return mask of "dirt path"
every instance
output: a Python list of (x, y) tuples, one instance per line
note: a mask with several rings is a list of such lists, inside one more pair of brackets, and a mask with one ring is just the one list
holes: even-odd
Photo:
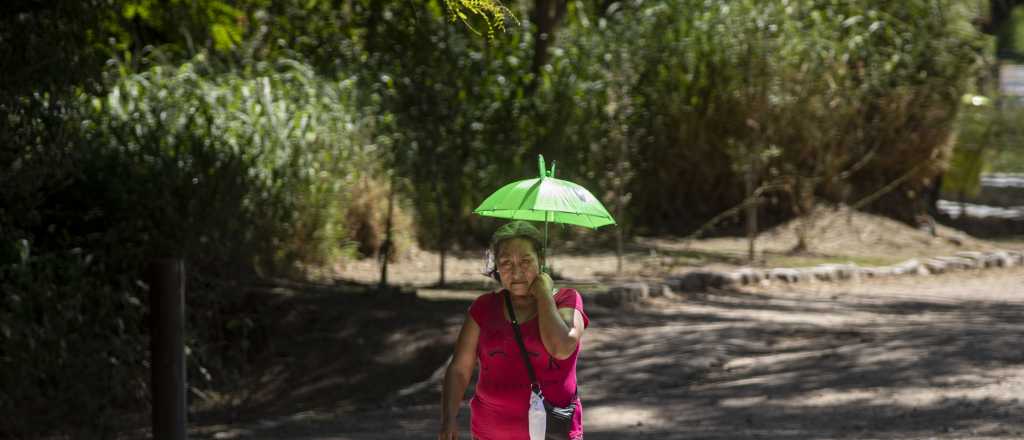
[[(586, 335), (580, 373), (587, 439), (1024, 439), (1024, 365), (1024, 268), (849, 283), (762, 287), (653, 300), (628, 312), (587, 305), (594, 323)], [(383, 409), (322, 409), (262, 418), (259, 422), (194, 426), (191, 438), (368, 439), (433, 438), (438, 415), (436, 383), (430, 383), (414, 398)], [(468, 410), (462, 411), (463, 426), (468, 426)]]

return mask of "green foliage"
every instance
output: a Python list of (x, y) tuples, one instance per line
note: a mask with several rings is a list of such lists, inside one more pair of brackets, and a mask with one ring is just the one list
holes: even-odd
[[(189, 373), (198, 387), (224, 383), (245, 356), (260, 321), (241, 305), (245, 299), (229, 281), (254, 272), (290, 273), (302, 263), (320, 264), (338, 259), (349, 245), (344, 222), (353, 182), (375, 171), (371, 162), (373, 119), (354, 109), (354, 80), (325, 80), (304, 63), (286, 59), (254, 65), (248, 73), (224, 71), (200, 57), (179, 67), (157, 66), (138, 73), (112, 74), (105, 94), (57, 98), (43, 94), (15, 99), (1, 133), (13, 148), (2, 150), (6, 172), (0, 200), (0, 337), (5, 395), (2, 410), (14, 430), (29, 437), (44, 428), (106, 438), (116, 415), (146, 399), (142, 316), (141, 266), (149, 257), (171, 255), (185, 257), (189, 268)], [(42, 420), (63, 420), (60, 424), (38, 423)], [(68, 375), (66, 371), (82, 371), (84, 376)]]
[(35, 255), (25, 258), (20, 263), (0, 265), (0, 288), (4, 293), (0, 300), (0, 385), (5, 390), (0, 396), (0, 432), (13, 438), (31, 437), (48, 431), (78, 438), (111, 438), (116, 432), (115, 417), (126, 408), (137, 405), (145, 396), (148, 377), (143, 366), (147, 341), (142, 332), (144, 305), (139, 299), (140, 288), (125, 276), (115, 276), (115, 285), (104, 281), (115, 270), (127, 266), (79, 248), (73, 248), (64, 252)]
[(166, 52), (176, 52), (180, 56), (187, 56), (203, 49), (209, 49), (224, 52), (232, 50), (240, 43), (247, 28), (247, 16), (244, 11), (228, 2), (216, 0), (174, 0), (168, 1), (146, 0), (125, 0), (119, 2), (120, 12), (119, 17), (107, 21), (107, 31), (117, 36), (117, 47), (119, 51), (136, 50), (149, 46), (160, 48)]
[[(627, 66), (636, 71), (632, 97), (635, 119), (629, 129), (640, 134), (634, 144), (636, 172), (631, 184), (635, 211), (644, 213), (645, 230), (682, 233), (737, 202), (742, 196), (735, 171), (748, 162), (758, 162), (762, 181), (783, 180), (791, 183), (781, 197), (800, 199), (857, 200), (896, 178), (909, 167), (924, 161), (934, 161), (918, 173), (922, 179), (941, 171), (943, 152), (958, 106), (958, 99), (977, 67), (984, 41), (970, 24), (973, 12), (958, 1), (869, 2), (792, 1), (788, 2), (729, 1), (710, 7), (696, 1), (634, 2), (614, 12), (607, 26), (628, 25), (629, 38), (618, 38), (619, 32), (600, 29), (599, 34), (616, 36), (582, 44), (595, 44), (594, 54), (628, 53)], [(844, 182), (837, 177), (866, 156), (871, 162)], [(876, 209), (900, 208), (913, 205), (886, 199)], [(667, 192), (662, 188), (701, 188), (693, 191)], [(581, 44), (563, 38), (563, 45)], [(919, 179), (906, 189), (919, 187)]]
[(1024, 119), (1024, 109), (1014, 97), (1001, 97), (994, 100), (978, 95), (965, 95), (963, 108), (958, 117), (956, 142), (946, 177), (943, 181), (944, 191), (974, 195), (980, 188), (980, 177), (982, 173), (992, 172), (999, 173), (1019, 173), (1024, 171), (1024, 131), (1021, 123)]
[(528, 78), (514, 70), (523, 63), (521, 55), (529, 45), (518, 39), (523, 33), (510, 34), (511, 40), (489, 42), (449, 26), (443, 18), (423, 9), (395, 8), (385, 10), (394, 18), (382, 25), (382, 31), (396, 42), (370, 57), (374, 67), (366, 72), (365, 84), (388, 113), (389, 123), (379, 126), (387, 135), (390, 148), (385, 162), (413, 202), (417, 216), (417, 235), (424, 246), (437, 249), (448, 249), (454, 244), (486, 243), (487, 227), (476, 227), (481, 220), (470, 215), (472, 208), (503, 181), (524, 176), (520, 166), (531, 142), (523, 141), (523, 126), (534, 120), (526, 106), (533, 101), (524, 97)]
[(980, 189), (980, 179), (982, 174), (988, 171), (987, 157), (991, 156), (991, 150), (971, 150), (956, 148), (953, 152), (949, 165), (949, 170), (945, 175), (942, 183), (944, 191), (950, 194), (960, 194), (970, 196), (977, 195)]
[(1024, 173), (1024, 148), (1021, 148), (1021, 144), (1017, 143), (1013, 148), (1009, 148), (998, 150), (994, 153), (990, 163), (991, 166), (990, 171), (996, 173)]
[[(370, 122), (352, 111), (353, 82), (321, 80), (306, 64), (286, 59), (258, 65), (248, 74), (214, 73), (200, 58), (175, 68), (160, 66), (116, 79), (107, 95), (82, 101), (91, 111), (83, 123), (99, 164), (97, 174), (115, 177), (100, 185), (118, 189), (118, 198), (127, 202), (115, 212), (127, 218), (148, 221), (141, 228), (149, 233), (153, 251), (181, 254), (206, 268), (227, 268), (237, 264), (264, 269), (285, 268), (292, 261), (321, 262), (336, 256), (344, 240), (343, 217), (346, 189), (367, 167), (365, 156), (373, 151), (367, 134)], [(115, 183), (129, 176), (148, 185), (128, 186)], [(131, 206), (134, 200), (149, 200), (152, 204)]]
[[(381, 8), (392, 17), (381, 29), (395, 43), (370, 55), (384, 61), (370, 70), (374, 79), (383, 71), (387, 80), (372, 82), (396, 117), (397, 169), (414, 184), (422, 234), (445, 223), (476, 237), (474, 217), (468, 215), (477, 187), (497, 188), (502, 182), (530, 175), (530, 158), (540, 152), (563, 163), (568, 177), (589, 186), (610, 206), (628, 202), (626, 225), (635, 221), (639, 231), (684, 233), (742, 199), (737, 171), (755, 162), (761, 182), (787, 182), (770, 199), (795, 202), (768, 208), (785, 216), (820, 198), (851, 203), (873, 192), (922, 163), (894, 199), (882, 198), (873, 208), (902, 216), (917, 205), (906, 201), (943, 168), (959, 98), (984, 57), (987, 44), (970, 23), (977, 12), (972, 3), (953, 0), (919, 0), (898, 6), (889, 2), (839, 2), (825, 1), (763, 2), (736, 0), (708, 6), (701, 0), (678, 0), (665, 2), (621, 2), (604, 10), (585, 2), (569, 2), (569, 11), (539, 77), (534, 79), (523, 59), (535, 43), (530, 32), (512, 32), (492, 41), (475, 41), (440, 25), (430, 10), (402, 8), (385, 3)], [(465, 202), (438, 200), (454, 193), (469, 199)], [(440, 220), (442, 211), (462, 221)], [(451, 182), (465, 176), (473, 184)], [(477, 156), (492, 159), (476, 166)]]
[(498, 0), (443, 0), (449, 15), (450, 22), (460, 21), (472, 30), (479, 35), (479, 32), (471, 25), (470, 21), (471, 15), (478, 16), (484, 21), (488, 38), (493, 40), (495, 30), (505, 31), (505, 21), (507, 18), (516, 19), (511, 11)]
[(999, 57), (1006, 59), (1010, 59), (1019, 61), (1024, 59), (1024, 5), (1018, 5), (1011, 10), (1008, 18), (1001, 28), (997, 30), (997, 36), (999, 47)]
[(109, 7), (112, 0), (62, 0), (50, 2), (30, 2), (26, 1), (4, 2), (0, 7), (0, 59), (4, 60), (3, 79), (0, 83), (0, 100), (8, 111), (13, 111), (11, 99), (23, 97), (38, 91), (47, 91), (53, 93), (63, 93), (71, 89), (83, 86), (95, 91), (103, 64), (110, 52), (106, 39), (109, 35), (102, 31), (98, 24), (109, 18)]
[[(982, 174), (988, 171), (990, 160), (998, 148), (1001, 136), (1005, 131), (1003, 118), (1000, 109), (971, 95), (965, 95), (966, 105), (960, 113), (957, 124), (958, 132), (953, 154), (943, 180), (943, 192), (973, 196), (980, 190), (980, 179)], [(977, 99), (978, 105), (971, 104), (972, 99)]]
[[(12, 67), (0, 91), (0, 292), (4, 402), (6, 420), (19, 420), (18, 399), (57, 402), (43, 415), (104, 434), (111, 428), (105, 419), (133, 399), (146, 400), (142, 377), (140, 264), (150, 256), (171, 254), (187, 258), (190, 269), (190, 375), (200, 387), (228, 380), (234, 364), (245, 361), (259, 338), (260, 315), (229, 280), (251, 273), (288, 273), (305, 264), (333, 263), (358, 251), (368, 256), (380, 248), (387, 189), (397, 189), (399, 235), (436, 249), (481, 248), (496, 222), (470, 214), (479, 201), (506, 182), (534, 176), (536, 153), (558, 162), (559, 176), (583, 184), (615, 211), (630, 233), (686, 233), (743, 199), (738, 173), (756, 168), (761, 183), (786, 182), (767, 209), (778, 219), (800, 211), (806, 200), (854, 201), (910, 172), (914, 177), (872, 208), (902, 216), (928, 177), (944, 170), (956, 121), (961, 145), (984, 138), (970, 112), (961, 113), (959, 100), (988, 55), (989, 44), (972, 26), (978, 3), (966, 0), (781, 0), (568, 2), (550, 31), (546, 56), (537, 58), (532, 11), (540, 2), (484, 0), (382, 1), (261, 0), (219, 1), (90, 0), (83, 2), (19, 3), (0, 18), (1, 53)], [(95, 374), (78, 385), (59, 371), (68, 366)], [(95, 399), (103, 386), (111, 386), (111, 400)], [(84, 354), (100, 346), (110, 347), (101, 357)], [(64, 386), (78, 386), (72, 395), (58, 394)], [(57, 348), (27, 352), (28, 344)]]
[(992, 154), (989, 163), (992, 172), (1013, 173), (1024, 173), (1024, 107), (1019, 97), (1002, 97), (997, 100), (996, 108), (984, 115), (991, 119), (989, 123), (993, 125), (993, 138), (991, 146)]

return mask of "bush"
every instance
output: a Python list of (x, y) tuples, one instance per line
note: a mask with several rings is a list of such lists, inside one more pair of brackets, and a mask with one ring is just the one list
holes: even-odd
[[(346, 227), (360, 257), (381, 257), (379, 253), (387, 238), (388, 197), (391, 196), (389, 184), (378, 179), (367, 178), (356, 184), (354, 194), (347, 208)], [(392, 203), (392, 215), (391, 222), (392, 234), (389, 253), (389, 261), (394, 262), (407, 253), (413, 244), (413, 219), (409, 212), (408, 204), (401, 195), (395, 194)]]
[[(150, 248), (180, 253), (209, 273), (225, 272), (227, 268), (287, 272), (290, 261), (321, 262), (337, 255), (345, 240), (343, 219), (351, 185), (370, 168), (368, 156), (373, 150), (370, 122), (355, 112), (352, 81), (329, 81), (317, 76), (307, 65), (291, 60), (257, 64), (252, 73), (215, 73), (201, 58), (178, 67), (157, 66), (145, 72), (117, 77), (108, 95), (90, 100), (91, 112), (86, 119), (87, 139), (97, 155), (98, 173), (112, 177), (100, 185), (114, 198), (125, 202), (120, 213), (125, 219), (145, 219), (144, 231), (152, 232)], [(142, 199), (146, 204), (131, 204)]]
[(116, 269), (95, 254), (77, 248), (64, 252), (25, 257), (20, 263), (0, 265), (0, 289), (4, 292), (0, 305), (0, 379), (4, 392), (0, 400), (0, 433), (14, 438), (29, 437), (52, 431), (80, 438), (110, 438), (117, 429), (114, 423), (117, 414), (146, 400), (148, 377), (144, 364), (147, 344), (143, 322), (145, 307), (140, 298), (141, 289), (130, 277), (112, 275), (113, 271), (130, 267), (127, 263)]
[(117, 414), (146, 401), (148, 377), (145, 313), (147, 309), (141, 276), (143, 262), (157, 256), (185, 257), (189, 267), (187, 363), (193, 387), (223, 385), (246, 360), (261, 324), (235, 281), (257, 273), (288, 274), (302, 263), (321, 263), (339, 255), (348, 242), (345, 219), (353, 183), (372, 171), (373, 121), (356, 110), (353, 81), (321, 78), (303, 63), (291, 60), (256, 64), (247, 72), (219, 68), (200, 57), (177, 67), (159, 65), (139, 73), (115, 72), (107, 80), (107, 93), (100, 95), (51, 96), (43, 93), (2, 102), (9, 111), (0, 139), (15, 147), (1, 152), (12, 172), (5, 176), (0, 200), (0, 389), (6, 390), (0, 403), (0, 432), (18, 437), (63, 433), (75, 437), (107, 438), (115, 428)]
[[(744, 0), (720, 2), (709, 8), (698, 0), (628, 3), (610, 18), (606, 33), (629, 35), (625, 38), (588, 38), (585, 31), (569, 45), (597, 45), (596, 54), (622, 54), (610, 68), (623, 71), (634, 109), (629, 121), (635, 173), (630, 183), (634, 210), (644, 214), (636, 219), (646, 231), (684, 233), (742, 199), (742, 171), (753, 164), (759, 182), (777, 182), (785, 188), (774, 196), (794, 199), (793, 205), (776, 208), (790, 215), (813, 205), (813, 198), (854, 202), (909, 174), (900, 189), (872, 204), (872, 208), (907, 220), (917, 193), (943, 168), (960, 99), (985, 52), (984, 39), (970, 22), (980, 12), (967, 3), (954, 0), (919, 0), (903, 2), (807, 0), (781, 3)], [(846, 173), (865, 157), (869, 161), (853, 173)]]

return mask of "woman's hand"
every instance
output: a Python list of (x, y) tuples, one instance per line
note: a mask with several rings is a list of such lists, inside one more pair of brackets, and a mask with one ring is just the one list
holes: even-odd
[(553, 280), (549, 274), (541, 272), (535, 278), (531, 286), (531, 292), (534, 296), (536, 298), (550, 297), (553, 289)]
[(438, 439), (441, 440), (457, 440), (459, 432), (458, 427), (457, 421), (454, 419), (450, 419), (442, 422), (441, 430), (440, 428)]

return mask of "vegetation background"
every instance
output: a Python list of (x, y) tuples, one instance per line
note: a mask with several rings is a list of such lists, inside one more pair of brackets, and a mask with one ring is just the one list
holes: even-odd
[[(141, 270), (148, 257), (183, 257), (189, 262), (188, 372), (194, 390), (228, 386), (247, 360), (262, 317), (240, 294), (239, 285), (266, 276), (301, 276), (306, 268), (364, 258), (398, 259), (413, 245), (444, 252), (482, 247), (495, 222), (470, 215), (476, 204), (505, 182), (532, 176), (537, 153), (558, 161), (559, 175), (591, 188), (614, 213), (625, 235), (690, 235), (716, 215), (739, 205), (753, 205), (765, 226), (812, 213), (820, 203), (844, 203), (911, 223), (933, 210), (939, 186), (970, 192), (982, 170), (1020, 170), (1019, 109), (969, 99), (975, 95), (996, 96), (997, 48), (1011, 58), (1023, 37), (1024, 12), (977, 0), (726, 0), (423, 0), (237, 0), (74, 0), (45, 2), (14, 0), (0, 6), (0, 355), (0, 434), (16, 438), (55, 435), (110, 437), (121, 414), (147, 402), (147, 298)], [(728, 216), (712, 233), (742, 232), (742, 216)], [(604, 231), (581, 238), (608, 243), (615, 237)]]

